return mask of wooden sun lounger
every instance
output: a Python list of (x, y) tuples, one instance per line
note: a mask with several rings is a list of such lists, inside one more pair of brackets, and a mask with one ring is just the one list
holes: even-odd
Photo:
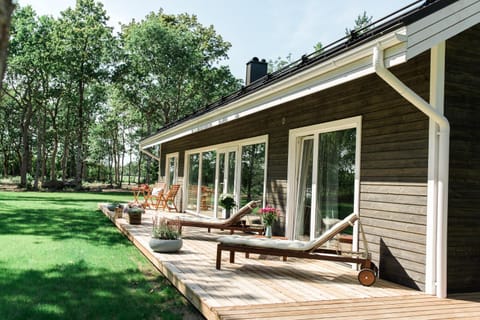
[[(230, 233), (233, 234), (235, 230), (246, 232), (257, 232), (262, 235), (264, 231), (264, 226), (251, 226), (246, 224), (245, 221), (241, 220), (244, 216), (251, 213), (258, 205), (258, 201), (251, 201), (241, 208), (227, 219), (215, 219), (196, 217), (177, 217), (179, 218), (174, 220), (179, 224), (181, 229), (183, 226), (194, 227), (207, 228), (209, 233), (213, 229), (230, 230)], [(173, 221), (174, 219), (168, 219)]]
[(342, 231), (353, 224), (358, 218), (357, 214), (353, 213), (340, 221), (318, 238), (308, 242), (293, 240), (283, 240), (263, 238), (258, 238), (235, 236), (225, 236), (218, 239), (219, 243), (217, 247), (216, 269), (221, 269), (221, 259), (222, 251), (230, 251), (230, 263), (234, 263), (235, 256), (235, 252), (244, 252), (247, 256), (251, 253), (278, 256), (282, 256), (284, 261), (289, 257), (346, 262), (360, 264), (361, 269), (358, 275), (358, 280), (362, 285), (369, 286), (375, 284), (377, 273), (377, 268), (373, 263), (367, 248), (365, 253), (353, 253), (350, 255), (342, 255), (339, 250), (324, 248), (319, 248), (325, 243), (336, 236)]

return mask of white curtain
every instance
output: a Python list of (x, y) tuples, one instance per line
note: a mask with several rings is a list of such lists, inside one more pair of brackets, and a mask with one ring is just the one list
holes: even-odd
[(302, 240), (309, 240), (310, 231), (311, 199), (312, 174), (313, 154), (313, 138), (300, 138), (302, 147), (301, 156), (299, 163), (298, 170), (297, 202), (295, 216), (295, 239)]

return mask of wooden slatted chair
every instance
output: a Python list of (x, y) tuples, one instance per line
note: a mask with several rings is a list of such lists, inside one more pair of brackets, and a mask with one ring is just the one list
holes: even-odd
[(160, 205), (162, 208), (162, 210), (168, 209), (168, 211), (173, 210), (177, 211), (178, 213), (178, 208), (176, 207), (175, 200), (177, 194), (180, 188), (180, 184), (173, 184), (175, 185), (171, 185), (167, 193), (163, 193), (161, 196), (160, 200), (158, 202), (157, 210)]
[(245, 223), (246, 222), (241, 219), (245, 216), (251, 213), (261, 202), (257, 201), (251, 201), (241, 208), (227, 219), (205, 218), (201, 217), (189, 216), (180, 216), (175, 218), (175, 220), (171, 219), (171, 220), (179, 223), (181, 228), (184, 226), (192, 227), (207, 228), (209, 233), (213, 229), (230, 230), (231, 234), (233, 234), (235, 230), (246, 232), (257, 232), (262, 235), (264, 231), (264, 226), (251, 226)]
[[(221, 269), (221, 259), (222, 251), (230, 251), (230, 263), (234, 263), (234, 258), (235, 252), (244, 252), (247, 256), (251, 253), (267, 255), (280, 256), (285, 260), (289, 257), (356, 263), (361, 265), (361, 269), (358, 275), (358, 280), (362, 285), (369, 286), (375, 283), (377, 274), (377, 268), (371, 261), (371, 257), (365, 242), (365, 253), (353, 253), (350, 255), (343, 255), (339, 250), (324, 248), (319, 248), (337, 235), (358, 220), (358, 215), (352, 213), (344, 219), (338, 222), (317, 239), (308, 242), (293, 240), (287, 240), (263, 238), (257, 238), (237, 236), (225, 236), (218, 239), (219, 243), (217, 247), (216, 269)], [(364, 232), (361, 229), (363, 237)]]
[(158, 209), (164, 194), (164, 192), (166, 185), (164, 182), (160, 182), (160, 183), (153, 184), (155, 185), (151, 188), (150, 195), (150, 200), (152, 204), (155, 209)]

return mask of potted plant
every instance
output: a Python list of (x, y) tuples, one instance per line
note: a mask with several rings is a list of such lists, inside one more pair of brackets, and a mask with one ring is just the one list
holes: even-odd
[(272, 207), (268, 206), (259, 210), (259, 214), (261, 215), (263, 224), (265, 225), (265, 235), (268, 239), (272, 237), (272, 226), (273, 224), (277, 219), (279, 215), (279, 211)]
[(131, 202), (126, 205), (124, 209), (124, 213), (126, 214), (127, 220), (129, 224), (141, 224), (141, 219), (142, 215), (145, 211), (145, 210), (141, 204)]
[(230, 216), (231, 209), (235, 207), (236, 205), (235, 200), (233, 195), (228, 193), (223, 193), (225, 194), (221, 194), (219, 198), (219, 205), (223, 208), (225, 209), (226, 213), (225, 217), (228, 219)]
[(181, 226), (179, 221), (174, 221), (163, 218), (156, 215), (153, 219), (153, 224), (151, 238), (149, 244), (153, 251), (160, 252), (175, 252), (179, 251), (183, 244), (181, 237)]
[(122, 218), (123, 208), (123, 207), (120, 203), (116, 202), (112, 202), (114, 203), (107, 204), (107, 209), (115, 214), (112, 216), (116, 219), (117, 218)]

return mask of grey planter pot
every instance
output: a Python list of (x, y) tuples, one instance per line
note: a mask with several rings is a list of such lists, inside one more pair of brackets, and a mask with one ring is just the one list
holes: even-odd
[(161, 239), (155, 238), (151, 238), (149, 242), (149, 245), (153, 251), (158, 252), (166, 253), (171, 252), (176, 252), (180, 250), (183, 244), (183, 243), (182, 239), (170, 240)]

